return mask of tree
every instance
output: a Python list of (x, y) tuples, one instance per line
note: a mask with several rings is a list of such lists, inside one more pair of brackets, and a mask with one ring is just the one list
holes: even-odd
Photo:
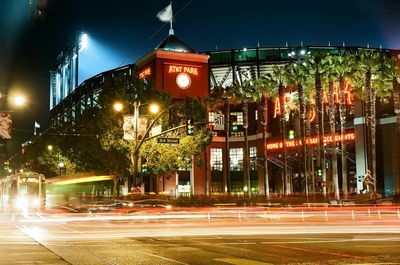
[(295, 62), (291, 63), (287, 69), (288, 71), (288, 84), (297, 87), (297, 93), (299, 109), (300, 127), (302, 146), (302, 154), (301, 156), (303, 161), (302, 168), (305, 180), (305, 192), (308, 196), (308, 176), (307, 163), (306, 140), (306, 112), (305, 105), (304, 86), (307, 81), (307, 74), (306, 69), (303, 64), (299, 61), (300, 62)]
[(341, 142), (342, 154), (341, 158), (342, 164), (342, 188), (344, 193), (347, 194), (348, 192), (347, 167), (347, 154), (346, 145), (344, 137), (345, 133), (346, 115), (345, 90), (346, 86), (345, 82), (346, 78), (349, 78), (354, 75), (355, 69), (356, 68), (355, 63), (354, 56), (350, 54), (340, 55), (329, 57), (329, 60), (333, 61), (329, 63), (333, 66), (332, 69), (332, 73), (335, 78), (339, 83), (339, 112), (340, 120)]
[(334, 188), (335, 197), (338, 201), (340, 199), (339, 184), (337, 164), (337, 155), (336, 132), (336, 107), (334, 99), (334, 74), (333, 70), (334, 66), (332, 58), (329, 55), (327, 58), (327, 71), (325, 77), (325, 84), (327, 84), (328, 90), (327, 92), (328, 96), (328, 110), (330, 130), (330, 135), (332, 135), (331, 152), (332, 179)]
[(268, 155), (267, 150), (267, 138), (268, 122), (267, 118), (268, 112), (268, 104), (267, 100), (268, 100), (269, 81), (266, 77), (262, 77), (262, 78), (255, 80), (254, 87), (255, 85), (255, 92), (253, 96), (254, 101), (259, 101), (261, 108), (262, 115), (261, 120), (262, 129), (263, 149), (264, 174), (264, 192), (265, 196), (269, 199), (270, 198), (269, 183)]
[(230, 146), (229, 142), (230, 130), (230, 105), (233, 101), (233, 95), (230, 87), (215, 86), (211, 93), (210, 98), (206, 101), (209, 103), (209, 107), (214, 110), (220, 110), (224, 113), (225, 127), (225, 160), (223, 164), (224, 168), (223, 173), (223, 189), (224, 193), (228, 193), (230, 190), (230, 159), (229, 154)]
[(383, 57), (381, 52), (363, 49), (359, 51), (357, 58), (357, 65), (359, 72), (358, 79), (364, 80), (363, 89), (366, 107), (367, 133), (367, 154), (368, 168), (371, 172), (372, 176), (376, 183), (376, 112), (376, 104), (377, 92), (380, 86), (378, 76), (383, 67)]
[(274, 66), (271, 73), (267, 74), (267, 78), (271, 83), (271, 85), (276, 85), (279, 99), (280, 107), (280, 123), (282, 136), (283, 150), (283, 159), (282, 180), (282, 191), (286, 194), (290, 194), (290, 186), (287, 165), (287, 159), (286, 136), (286, 114), (284, 94), (284, 88), (287, 81), (287, 66)]
[[(323, 55), (319, 54), (311, 56), (306, 60), (305, 65), (306, 71), (310, 74), (314, 84), (315, 89), (316, 115), (316, 127), (318, 138), (317, 166), (322, 169), (322, 181), (326, 181), (326, 162), (324, 140), (324, 103), (323, 96), (322, 79), (323, 75), (327, 72), (327, 62)], [(323, 186), (323, 192), (326, 196), (326, 186)]]
[[(151, 157), (153, 156), (148, 152), (143, 152), (145, 142), (152, 125), (160, 125), (164, 131), (169, 130), (173, 131), (178, 130), (183, 131), (188, 118), (193, 118), (195, 127), (200, 121), (203, 127), (207, 124), (205, 108), (198, 99), (192, 99), (188, 98), (183, 101), (172, 101), (169, 95), (155, 90), (153, 86), (144, 79), (139, 79), (136, 75), (128, 76), (116, 77), (106, 84), (99, 97), (99, 101), (101, 106), (101, 117), (102, 125), (99, 136), (103, 148), (108, 151), (116, 151), (124, 154), (129, 162), (128, 167), (131, 174), (138, 174), (139, 162), (139, 157), (145, 155)], [(116, 113), (112, 109), (113, 104), (117, 99), (127, 103), (139, 105), (139, 101), (143, 106), (151, 101), (156, 101), (162, 111), (157, 114), (152, 114), (145, 108), (140, 109), (140, 118), (146, 117), (150, 121), (146, 132), (132, 140), (124, 140), (121, 133), (122, 125), (122, 118), (120, 113)], [(158, 172), (164, 172), (166, 166), (158, 163), (150, 166), (150, 172), (154, 174)], [(197, 154), (197, 150), (203, 150), (205, 146), (197, 146), (197, 149), (190, 149), (190, 160)], [(183, 148), (176, 148), (178, 152), (184, 152), (185, 143), (183, 135), (179, 134), (182, 141), (179, 146)], [(142, 175), (135, 175), (136, 185), (140, 185), (142, 180)], [(187, 157), (187, 153), (182, 153), (180, 157)], [(167, 158), (168, 153), (162, 154), (163, 158)], [(153, 152), (160, 154), (157, 150), (153, 148)], [(199, 134), (199, 136), (206, 136), (206, 134)], [(155, 147), (163, 148), (160, 145)], [(176, 153), (173, 158), (177, 158)], [(186, 139), (195, 139), (190, 137)]]
[[(255, 89), (252, 81), (248, 80), (241, 80), (239, 84), (233, 84), (233, 91), (234, 97), (237, 97), (238, 101), (242, 102), (243, 116), (244, 142), (245, 142), (244, 153), (243, 151), (244, 156), (243, 161), (244, 159), (243, 168), (244, 172), (243, 177), (244, 192), (248, 194), (248, 197), (252, 195), (251, 187), (250, 172), (249, 146), (248, 137), (248, 108), (249, 100), (252, 99), (255, 92)], [(246, 188), (247, 186), (247, 192)]]
[[(384, 69), (382, 69), (382, 77), (389, 87), (391, 86), (391, 91), (393, 96), (394, 106), (394, 111), (396, 115), (396, 131), (397, 139), (400, 139), (400, 59), (393, 56), (393, 57), (386, 59), (384, 63)], [(396, 171), (398, 177), (400, 174), (400, 165), (397, 164)], [(400, 144), (397, 142), (397, 153), (400, 153)]]

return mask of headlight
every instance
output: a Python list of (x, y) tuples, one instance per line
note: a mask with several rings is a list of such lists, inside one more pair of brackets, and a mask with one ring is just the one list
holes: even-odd
[(23, 209), (27, 208), (28, 200), (24, 197), (19, 197), (16, 202), (16, 206), (21, 209)]

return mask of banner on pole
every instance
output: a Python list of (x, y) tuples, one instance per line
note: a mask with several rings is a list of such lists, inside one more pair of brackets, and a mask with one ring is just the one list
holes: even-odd
[(138, 127), (137, 132), (138, 134), (136, 139), (135, 132), (136, 132), (135, 128), (136, 124), (136, 120), (135, 115), (129, 115), (131, 114), (127, 115), (124, 115), (123, 131), (124, 133), (123, 139), (127, 140), (131, 140), (142, 139), (144, 136), (148, 126), (148, 119), (144, 117), (139, 118), (137, 122), (138, 123)]
[(123, 127), (123, 131), (124, 135), (123, 134), (123, 139), (128, 140), (135, 140), (135, 116), (133, 115), (124, 115), (123, 119), (124, 119)]
[(0, 112), (0, 138), (5, 139), (11, 139), (12, 125), (12, 120), (11, 113), (9, 112)]

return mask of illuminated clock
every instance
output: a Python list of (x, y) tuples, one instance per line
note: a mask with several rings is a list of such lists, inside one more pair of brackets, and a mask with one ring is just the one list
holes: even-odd
[(189, 75), (185, 73), (179, 73), (176, 78), (176, 82), (179, 88), (184, 89), (186, 89), (190, 87), (191, 83), (191, 79)]

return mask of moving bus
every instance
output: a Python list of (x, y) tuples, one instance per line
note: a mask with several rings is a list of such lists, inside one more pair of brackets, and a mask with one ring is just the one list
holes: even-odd
[(0, 187), (1, 203), (3, 208), (15, 208), (23, 210), (30, 209), (38, 209), (44, 206), (44, 183), (45, 179), (43, 175), (33, 172), (24, 172), (22, 173), (14, 174), (9, 176), (4, 179), (0, 180)]
[(93, 172), (88, 172), (86, 173), (78, 173), (67, 176), (61, 176), (46, 179), (46, 207), (69, 205), (86, 201), (96, 200), (102, 198), (110, 198), (112, 195), (114, 184), (114, 176), (106, 174), (96, 174)]

